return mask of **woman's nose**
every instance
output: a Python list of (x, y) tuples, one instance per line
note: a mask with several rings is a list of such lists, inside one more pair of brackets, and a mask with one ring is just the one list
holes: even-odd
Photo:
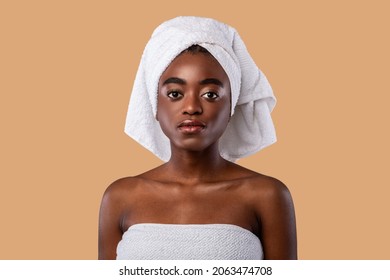
[(200, 98), (197, 94), (188, 94), (184, 99), (183, 110), (183, 114), (187, 114), (192, 115), (200, 114), (204, 111), (203, 110)]

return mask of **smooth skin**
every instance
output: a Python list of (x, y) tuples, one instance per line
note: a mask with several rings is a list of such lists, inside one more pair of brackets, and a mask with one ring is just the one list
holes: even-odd
[[(265, 259), (297, 259), (296, 225), (293, 202), (289, 191), (285, 185), (277, 179), (260, 174), (223, 159), (218, 152), (218, 140), (225, 130), (230, 118), (230, 84), (226, 73), (214, 57), (206, 53), (183, 53), (176, 58), (165, 71), (159, 80), (157, 118), (163, 131), (170, 140), (172, 155), (167, 163), (138, 176), (119, 179), (108, 187), (102, 199), (99, 222), (99, 259), (115, 259), (117, 246), (123, 234), (130, 226), (140, 223), (185, 224), (233, 224), (251, 231), (261, 240)], [(195, 130), (182, 128), (181, 123), (188, 120), (200, 122), (202, 126)]]

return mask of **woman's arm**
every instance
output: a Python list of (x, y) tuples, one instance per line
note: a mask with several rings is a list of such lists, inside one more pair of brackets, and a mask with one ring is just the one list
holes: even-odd
[(271, 177), (261, 191), (260, 200), (257, 204), (257, 212), (261, 225), (261, 231), (260, 236), (263, 247), (265, 259), (282, 259), (286, 260), (291, 259), (297, 259), (297, 247), (296, 224), (294, 207), (291, 195), (287, 187), (281, 182)]
[(122, 211), (121, 206), (121, 192), (119, 187), (115, 181), (113, 184), (108, 187), (103, 196), (100, 209), (99, 222), (98, 254), (99, 260), (103, 260), (116, 259), (116, 249), (118, 244), (122, 237), (122, 231), (120, 226), (121, 220)]

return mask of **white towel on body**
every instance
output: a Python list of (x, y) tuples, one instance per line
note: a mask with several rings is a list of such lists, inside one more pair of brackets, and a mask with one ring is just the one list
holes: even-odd
[(226, 130), (222, 136), (219, 143), (220, 154), (226, 159), (234, 161), (242, 157), (250, 155), (275, 142), (276, 138), (274, 126), (270, 114), (276, 103), (271, 87), (265, 76), (258, 68), (248, 52), (244, 43), (235, 29), (221, 22), (208, 18), (183, 16), (166, 21), (156, 28), (144, 50), (134, 83), (127, 114), (125, 132), (134, 139), (164, 161), (168, 161), (171, 155), (169, 140), (162, 131), (156, 118), (157, 106), (158, 83), (162, 74), (171, 62), (184, 50), (193, 45), (199, 45), (208, 50), (224, 69), (229, 79), (231, 87), (231, 118)]
[(238, 226), (229, 224), (162, 224), (145, 223), (132, 225), (123, 235), (122, 240), (118, 243), (117, 250), (117, 260), (124, 260), (193, 260), (197, 259), (202, 260), (246, 260), (263, 259), (263, 252), (260, 240), (251, 232)]

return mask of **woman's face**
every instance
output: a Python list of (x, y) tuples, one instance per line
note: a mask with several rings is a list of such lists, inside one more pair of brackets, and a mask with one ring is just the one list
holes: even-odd
[(216, 143), (225, 130), (230, 118), (231, 95), (230, 90), (230, 83), (227, 75), (216, 59), (212, 55), (203, 53), (182, 53), (172, 62), (164, 72), (159, 80), (158, 93), (158, 97), (157, 118), (163, 131), (170, 140), (172, 145), (184, 149), (192, 151), (201, 151)]

